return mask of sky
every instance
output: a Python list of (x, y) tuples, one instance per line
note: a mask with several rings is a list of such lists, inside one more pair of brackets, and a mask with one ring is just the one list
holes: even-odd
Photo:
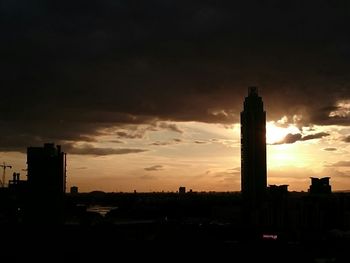
[(67, 186), (77, 185), (80, 191), (176, 191), (180, 185), (198, 191), (240, 191), (240, 111), (249, 86), (257, 86), (267, 114), (267, 148), (268, 184), (289, 184), (289, 190), (307, 191), (311, 177), (330, 176), (333, 190), (350, 190), (350, 2), (344, 1), (309, 0), (277, 1), (268, 0), (208, 1), (154, 0), (144, 1), (116, 0), (84, 1), (43, 1), (3, 0), (0, 4), (1, 33), (0, 50), (1, 89), (0, 112), (0, 160), (13, 166), (12, 170), (7, 170), (8, 176), (15, 171), (25, 175), (27, 146), (40, 146), (46, 142), (59, 143), (68, 154)]

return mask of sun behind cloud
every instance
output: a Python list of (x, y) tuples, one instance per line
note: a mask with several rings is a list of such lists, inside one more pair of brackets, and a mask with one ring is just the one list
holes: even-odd
[(300, 133), (299, 129), (296, 127), (292, 125), (290, 125), (286, 127), (280, 127), (273, 121), (269, 121), (271, 122), (267, 122), (266, 127), (266, 143), (269, 144), (274, 144), (280, 142), (285, 138), (287, 134), (293, 134)]

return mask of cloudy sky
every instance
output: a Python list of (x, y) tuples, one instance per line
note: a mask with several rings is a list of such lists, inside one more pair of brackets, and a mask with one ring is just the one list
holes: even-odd
[(180, 185), (196, 190), (235, 191), (240, 190), (240, 149), (239, 116), (248, 86), (257, 86), (264, 102), (268, 120), (268, 184), (288, 184), (290, 190), (307, 190), (311, 177), (329, 176), (334, 190), (350, 189), (350, 1), (301, 1), (260, 1), (256, 0), (228, 1), (155, 0), (145, 1), (114, 0), (86, 1), (45, 1), (3, 0), (0, 4), (1, 33), (0, 50), (1, 88), (0, 113), (0, 161), (14, 165), (10, 173), (26, 168), (26, 146), (39, 146), (46, 142), (60, 143), (68, 154), (68, 186), (77, 185), (81, 191), (101, 190), (108, 191), (176, 191)]

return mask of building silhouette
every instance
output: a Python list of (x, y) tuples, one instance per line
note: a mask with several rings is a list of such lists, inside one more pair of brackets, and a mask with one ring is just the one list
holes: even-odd
[(311, 184), (309, 189), (309, 193), (312, 194), (330, 194), (331, 192), (331, 186), (329, 183), (329, 181), (330, 177), (326, 177), (320, 178), (310, 177), (311, 179)]
[(21, 180), (20, 177), (20, 173), (13, 172), (13, 178), (14, 179), (10, 180), (9, 179), (8, 188), (14, 191), (18, 191), (22, 192), (26, 190), (27, 186), (27, 181), (25, 180)]
[(269, 195), (281, 197), (279, 196), (286, 196), (288, 193), (288, 186), (290, 185), (269, 185), (267, 189)]
[(241, 188), (243, 199), (254, 204), (263, 200), (266, 191), (267, 183), (266, 148), (266, 112), (264, 111), (262, 98), (258, 94), (256, 87), (249, 87), (248, 96), (245, 98), (243, 111), (241, 113)]
[(46, 143), (43, 147), (27, 147), (28, 183), (28, 202), (27, 209), (28, 221), (35, 221), (35, 223), (43, 222), (44, 223), (50, 223), (61, 222), (63, 219), (63, 208), (66, 183), (66, 154), (61, 151), (61, 146), (50, 143)]
[(186, 192), (186, 187), (180, 186), (179, 189), (179, 194), (185, 194)]
[(72, 186), (70, 189), (70, 194), (78, 194), (79, 192), (78, 187), (76, 186)]

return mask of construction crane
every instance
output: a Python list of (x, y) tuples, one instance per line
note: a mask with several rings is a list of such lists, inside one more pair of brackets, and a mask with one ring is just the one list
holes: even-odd
[(4, 163), (0, 165), (0, 167), (4, 168), (3, 169), (2, 183), (1, 181), (2, 188), (6, 187), (5, 186), (5, 180), (6, 168), (8, 168), (12, 169), (12, 166), (11, 165), (7, 165), (4, 161)]

